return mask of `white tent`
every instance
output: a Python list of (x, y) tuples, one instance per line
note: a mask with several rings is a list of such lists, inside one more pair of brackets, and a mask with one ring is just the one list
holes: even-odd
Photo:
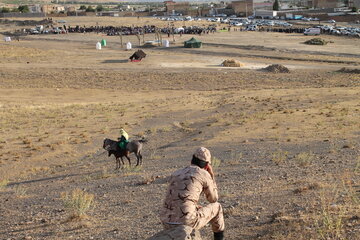
[(168, 47), (169, 47), (169, 40), (163, 40), (163, 46)]
[(99, 42), (96, 43), (96, 48), (97, 50), (101, 50), (101, 43)]
[(131, 50), (132, 48), (132, 46), (131, 42), (127, 42), (126, 46), (126, 50)]

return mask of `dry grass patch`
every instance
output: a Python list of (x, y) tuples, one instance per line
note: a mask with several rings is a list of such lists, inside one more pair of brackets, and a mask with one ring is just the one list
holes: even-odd
[(302, 152), (297, 155), (296, 155), (294, 159), (297, 164), (302, 167), (306, 167), (312, 164), (312, 163), (315, 158), (314, 154), (310, 152)]
[(359, 173), (360, 171), (360, 156), (358, 156), (357, 159), (354, 169), (355, 174), (356, 173)]
[(322, 188), (323, 186), (319, 183), (310, 183), (305, 186), (301, 186), (297, 188), (293, 191), (295, 194), (299, 194), (304, 193), (310, 190), (318, 190)]
[(176, 127), (185, 132), (191, 132), (195, 130), (196, 129), (191, 128), (190, 126), (190, 122), (186, 121), (182, 122), (178, 122), (176, 121), (172, 124)]
[(79, 189), (75, 189), (70, 193), (66, 192), (61, 194), (61, 198), (63, 202), (65, 208), (69, 210), (71, 212), (71, 216), (70, 217), (74, 219), (78, 219), (86, 216), (86, 212), (94, 205), (94, 195), (92, 194), (86, 193), (86, 192)]
[(21, 186), (17, 186), (13, 188), (14, 192), (17, 197), (25, 197), (27, 193), (27, 189)]
[(122, 174), (125, 176), (139, 175), (141, 174), (143, 169), (142, 166), (138, 165), (140, 166), (133, 166), (125, 165), (124, 167), (123, 165)]
[(216, 157), (212, 157), (211, 161), (211, 165), (214, 169), (214, 170), (218, 168), (221, 164), (221, 160), (220, 159)]
[(344, 218), (345, 210), (343, 206), (336, 203), (336, 197), (338, 197), (338, 192), (335, 192), (333, 196), (327, 196), (323, 193), (321, 193), (320, 198), (321, 210), (317, 220), (315, 224), (317, 231), (319, 239), (325, 240), (332, 239), (346, 239), (344, 235)]
[(227, 160), (228, 164), (233, 165), (239, 164), (243, 158), (243, 156), (242, 152), (237, 152), (233, 151), (230, 153), (230, 157), (228, 161)]
[(279, 150), (277, 151), (272, 153), (271, 155), (271, 159), (275, 164), (279, 165), (283, 163), (287, 160), (288, 156), (288, 152), (286, 151)]
[(7, 186), (9, 182), (9, 180), (5, 179), (3, 180), (1, 180), (0, 183), (0, 190), (5, 189)]
[(225, 67), (242, 67), (246, 65), (244, 64), (243, 64), (237, 60), (233, 59), (225, 59), (227, 60), (223, 61), (221, 65)]

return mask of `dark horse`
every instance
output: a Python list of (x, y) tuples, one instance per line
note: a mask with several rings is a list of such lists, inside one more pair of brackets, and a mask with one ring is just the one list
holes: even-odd
[(106, 138), (103, 143), (103, 148), (108, 151), (108, 154), (109, 158), (112, 154), (115, 156), (116, 160), (116, 169), (120, 168), (120, 158), (123, 165), (124, 165), (123, 157), (127, 158), (129, 162), (130, 167), (131, 166), (131, 162), (129, 156), (129, 154), (133, 152), (137, 158), (137, 162), (136, 166), (141, 165), (142, 163), (142, 157), (141, 152), (143, 143), (147, 141), (145, 140), (134, 140), (130, 142), (126, 145), (126, 149), (124, 150), (119, 147), (118, 141), (116, 141)]

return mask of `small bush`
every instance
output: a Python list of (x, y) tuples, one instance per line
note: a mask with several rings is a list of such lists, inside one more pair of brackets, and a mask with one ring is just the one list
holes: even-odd
[(92, 194), (86, 193), (86, 192), (79, 189), (74, 189), (70, 195), (68, 192), (64, 193), (61, 194), (61, 198), (63, 201), (65, 208), (69, 209), (72, 213), (74, 218), (75, 217), (77, 218), (81, 217), (86, 216), (86, 213), (94, 203), (94, 195)]
[(320, 197), (321, 211), (319, 218), (316, 223), (316, 226), (319, 239), (325, 240), (330, 239), (345, 239), (343, 235), (344, 229), (344, 210), (343, 206), (339, 205), (334, 205), (333, 203), (338, 196), (338, 192), (333, 192), (331, 196), (325, 196), (323, 192)]
[(8, 184), (10, 182), (6, 179), (2, 180), (0, 182), (0, 189), (4, 189)]
[(328, 42), (329, 44), (329, 42), (323, 39), (319, 38), (315, 38), (305, 41), (305, 44), (312, 45), (326, 45)]
[(234, 165), (240, 163), (243, 158), (243, 154), (240, 152), (231, 152), (229, 161), (228, 161), (230, 165)]
[(142, 170), (142, 166), (133, 166), (125, 165), (122, 170), (124, 175), (127, 176), (140, 174), (140, 173)]
[(308, 152), (301, 152), (303, 153), (299, 153), (295, 158), (295, 159), (299, 166), (303, 167), (311, 165), (313, 160), (314, 160), (314, 155), (312, 153)]
[(14, 193), (15, 191), (16, 196), (21, 197), (27, 196), (26, 195), (27, 191), (24, 187), (18, 186), (14, 188)]
[(283, 151), (279, 150), (279, 151), (272, 153), (271, 158), (271, 159), (274, 163), (278, 165), (282, 163), (286, 160), (288, 156), (288, 152), (287, 151)]
[(223, 60), (222, 66), (227, 67), (242, 67), (245, 65), (240, 62), (234, 59), (228, 59), (224, 61)]
[(104, 166), (101, 172), (102, 173), (97, 174), (95, 178), (98, 179), (104, 179), (109, 178), (113, 176), (113, 174), (109, 173), (108, 172), (106, 168)]
[(357, 160), (354, 170), (355, 174), (356, 173), (360, 172), (360, 156), (358, 156)]
[(212, 157), (211, 162), (211, 166), (215, 169), (216, 169), (220, 166), (221, 162), (221, 160), (215, 157)]

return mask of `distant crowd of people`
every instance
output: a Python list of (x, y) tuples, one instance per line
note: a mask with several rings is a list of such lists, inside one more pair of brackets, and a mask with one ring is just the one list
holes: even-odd
[(306, 28), (283, 28), (279, 27), (273, 28), (265, 27), (261, 27), (260, 26), (259, 31), (265, 32), (264, 31), (268, 32), (272, 32), (289, 33), (304, 33), (305, 29)]
[(155, 33), (156, 29), (156, 26), (152, 25), (146, 25), (141, 27), (137, 26), (130, 27), (128, 26), (122, 26), (118, 27), (110, 26), (88, 26), (90, 27), (82, 26), (68, 27), (68, 32), (71, 33), (101, 33), (109, 35), (133, 35), (151, 33)]
[(147, 25), (143, 26), (131, 26), (133, 27), (125, 26), (121, 26), (117, 27), (111, 26), (88, 26), (90, 27), (82, 26), (77, 26), (73, 27), (69, 26), (65, 28), (64, 25), (65, 30), (69, 33), (99, 33), (106, 34), (110, 36), (119, 35), (139, 35), (152, 33), (156, 33), (157, 30), (162, 33), (171, 34), (196, 34), (200, 35), (203, 34), (207, 34), (216, 32), (216, 27), (211, 25), (204, 27), (193, 26), (187, 27), (178, 28), (172, 27), (167, 27), (159, 28), (154, 25)]

